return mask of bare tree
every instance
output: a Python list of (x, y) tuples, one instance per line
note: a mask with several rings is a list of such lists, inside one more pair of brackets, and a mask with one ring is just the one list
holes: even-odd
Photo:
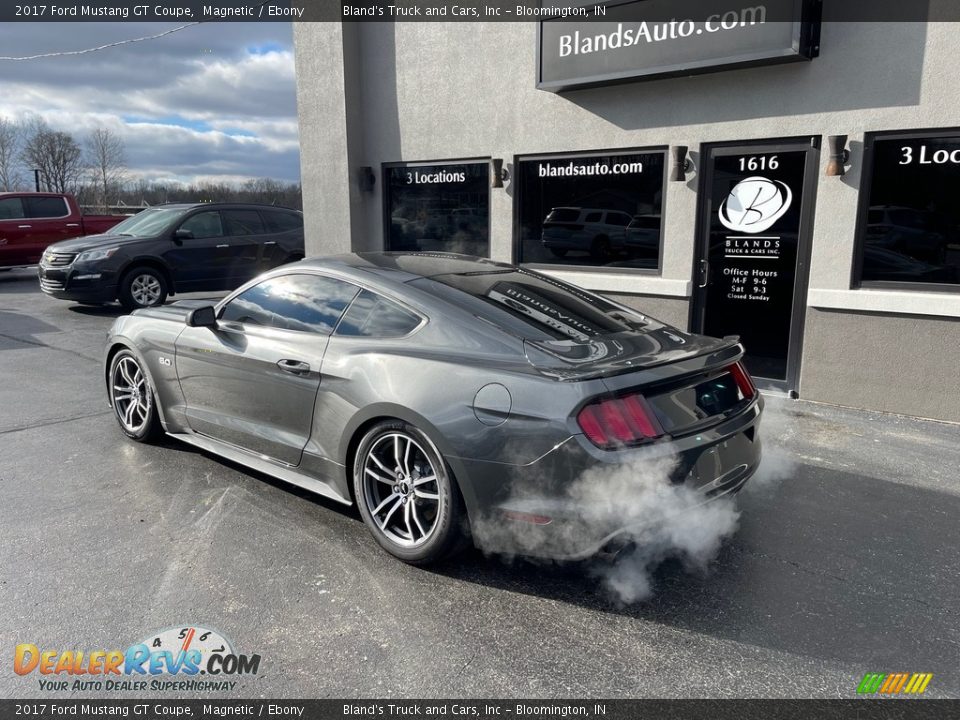
[(98, 202), (103, 212), (107, 212), (110, 206), (110, 193), (116, 195), (123, 183), (125, 174), (124, 157), (124, 144), (121, 138), (106, 128), (97, 128), (91, 133), (86, 142), (87, 162), (96, 190)]
[(84, 168), (82, 160), (82, 152), (80, 147), (71, 135), (63, 132), (51, 130), (42, 119), (35, 119), (28, 122), (26, 139), (22, 153), (23, 160), (29, 167), (40, 170), (42, 180), (47, 190), (55, 192), (72, 192), (76, 189)]
[(5, 117), (0, 117), (0, 191), (9, 191), (21, 189), (23, 179), (18, 169), (21, 137), (21, 128), (18, 123)]

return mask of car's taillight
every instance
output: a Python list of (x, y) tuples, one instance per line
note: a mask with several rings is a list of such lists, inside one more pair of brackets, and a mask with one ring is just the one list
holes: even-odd
[(599, 400), (582, 408), (577, 417), (578, 424), (592, 443), (603, 449), (635, 445), (657, 438), (664, 434), (655, 416), (642, 396), (635, 394)]
[(729, 367), (729, 372), (734, 378), (738, 388), (745, 399), (749, 399), (754, 397), (756, 393), (756, 388), (749, 374), (740, 361)]

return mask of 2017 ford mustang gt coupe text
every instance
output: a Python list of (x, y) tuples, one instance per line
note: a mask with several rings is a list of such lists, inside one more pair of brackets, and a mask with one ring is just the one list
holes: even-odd
[(483, 521), (523, 528), (525, 554), (570, 558), (590, 556), (635, 530), (615, 520), (592, 522), (570, 544), (568, 531), (589, 509), (564, 489), (587, 472), (670, 456), (675, 459), (668, 481), (692, 487), (704, 501), (738, 491), (755, 471), (761, 454), (757, 430), (763, 402), (741, 362), (744, 350), (735, 338), (717, 339), (685, 333), (621, 305), (534, 271), (481, 259), (437, 253), (360, 253), (301, 261), (260, 275), (216, 304), (191, 300), (140, 310), (116, 320), (107, 339), (104, 380), (120, 428), (128, 437), (142, 441), (162, 433), (342, 503), (355, 504), (379, 545), (405, 562), (423, 564), (438, 560), (459, 547)]

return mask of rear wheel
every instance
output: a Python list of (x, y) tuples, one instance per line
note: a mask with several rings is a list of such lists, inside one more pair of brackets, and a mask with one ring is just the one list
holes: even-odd
[(136, 356), (130, 350), (120, 350), (111, 361), (109, 376), (110, 380), (109, 393), (115, 416), (121, 429), (128, 437), (141, 442), (154, 438), (160, 433), (160, 424), (154, 400), (154, 394), (145, 372)]
[(130, 310), (161, 305), (166, 299), (168, 292), (166, 279), (161, 272), (151, 267), (140, 266), (132, 269), (126, 273), (120, 283), (119, 294), (119, 300), (125, 309)]
[(366, 433), (358, 446), (353, 471), (355, 496), (363, 519), (376, 540), (387, 552), (408, 563), (422, 565), (438, 561), (457, 549), (462, 539), (462, 502), (446, 463), (429, 438), (416, 427), (399, 421), (386, 421), (375, 426)]

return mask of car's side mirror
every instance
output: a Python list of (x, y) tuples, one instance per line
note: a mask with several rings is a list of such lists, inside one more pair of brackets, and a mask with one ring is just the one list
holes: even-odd
[(186, 324), (190, 327), (201, 327), (216, 328), (217, 324), (216, 311), (214, 305), (210, 305), (196, 308), (190, 311), (186, 318)]
[(195, 236), (191, 230), (181, 228), (176, 230), (173, 237), (176, 240), (192, 239)]

